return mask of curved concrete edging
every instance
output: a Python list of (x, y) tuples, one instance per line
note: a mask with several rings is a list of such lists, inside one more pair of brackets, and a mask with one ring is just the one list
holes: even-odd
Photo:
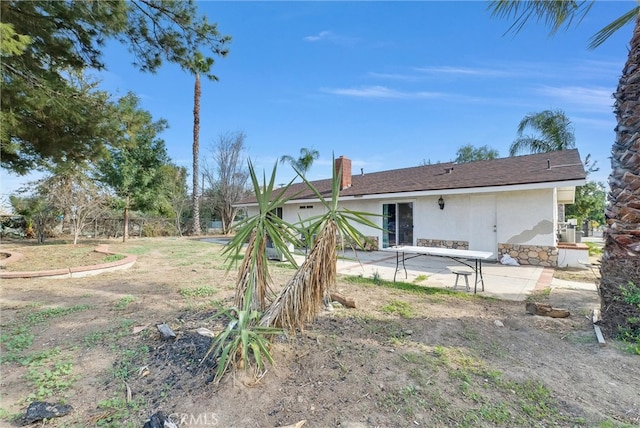
[[(133, 266), (137, 260), (137, 256), (133, 255), (127, 255), (124, 259), (112, 262), (98, 264), (94, 265), (38, 271), (0, 272), (0, 279), (31, 278), (38, 278), (42, 277), (55, 279), (70, 278), (77, 278), (101, 274), (101, 273), (127, 269)], [(13, 252), (4, 251), (4, 253), (10, 254), (9, 258), (5, 259), (2, 264), (7, 264), (22, 258), (22, 254)], [(119, 254), (108, 250), (108, 245), (102, 244), (93, 251), (107, 255)]]

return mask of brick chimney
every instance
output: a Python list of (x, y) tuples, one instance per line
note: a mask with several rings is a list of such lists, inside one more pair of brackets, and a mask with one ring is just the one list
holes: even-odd
[(342, 168), (342, 175), (340, 185), (340, 190), (342, 190), (351, 187), (352, 183), (352, 175), (351, 160), (343, 156), (338, 157), (340, 158), (335, 159), (335, 167), (336, 177)]

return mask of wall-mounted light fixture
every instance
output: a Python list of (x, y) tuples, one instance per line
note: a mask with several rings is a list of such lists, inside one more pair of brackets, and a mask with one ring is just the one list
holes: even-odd
[(441, 195), (441, 197), (438, 200), (438, 204), (441, 210), (443, 210), (445, 205), (445, 202)]

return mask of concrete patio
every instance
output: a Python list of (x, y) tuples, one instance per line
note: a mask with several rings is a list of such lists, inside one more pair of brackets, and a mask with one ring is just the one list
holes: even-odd
[[(534, 291), (549, 288), (580, 290), (597, 293), (596, 281), (588, 283), (562, 280), (553, 278), (554, 269), (535, 266), (507, 266), (494, 261), (487, 261), (482, 263), (485, 291), (481, 290), (480, 283), (477, 291), (479, 295), (494, 297), (505, 300), (523, 301)], [(456, 276), (453, 271), (467, 270), (472, 273), (471, 269), (449, 258), (422, 255), (406, 261), (407, 278), (401, 265), (396, 277), (397, 281), (408, 282), (430, 287), (453, 288)], [(338, 254), (337, 270), (339, 274), (372, 278), (376, 275), (383, 280), (393, 281), (396, 270), (396, 254), (380, 251), (360, 251), (346, 250)], [(204, 241), (226, 245), (228, 238), (205, 238)], [(305, 260), (303, 250), (297, 250), (294, 256), (299, 264)], [(465, 292), (464, 279), (460, 278), (457, 290)], [(474, 274), (468, 276), (472, 294)]]
[[(484, 262), (482, 268), (485, 286), (485, 291), (479, 283), (477, 292), (481, 295), (494, 297), (505, 300), (524, 301), (530, 293), (537, 289), (552, 288), (565, 288), (578, 289), (597, 292), (596, 284), (558, 280), (553, 278), (553, 269), (534, 266), (511, 266), (503, 265), (497, 262)], [(457, 276), (452, 272), (464, 270), (472, 272), (471, 269), (453, 260), (447, 258), (422, 255), (405, 261), (407, 272), (406, 276), (401, 264), (396, 277), (396, 281), (409, 282), (431, 287), (453, 288)], [(393, 281), (396, 270), (396, 256), (387, 252), (378, 251), (366, 252), (349, 250), (339, 253), (337, 268), (339, 274), (372, 278), (377, 275), (384, 280)], [(461, 276), (457, 290), (465, 292), (464, 280)], [(470, 292), (473, 293), (474, 274), (469, 275)], [(300, 263), (304, 260), (304, 256), (297, 256)]]

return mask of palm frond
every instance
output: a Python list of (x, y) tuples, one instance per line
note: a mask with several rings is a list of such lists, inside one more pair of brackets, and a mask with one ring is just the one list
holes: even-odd
[(582, 21), (593, 5), (593, 0), (586, 1), (564, 0), (533, 0), (529, 1), (507, 0), (495, 0), (490, 2), (488, 9), (493, 17), (512, 19), (513, 23), (505, 33), (517, 33), (531, 20), (542, 21), (550, 30), (551, 35), (555, 34), (561, 27), (569, 28), (575, 23), (577, 24)]
[(622, 16), (606, 26), (590, 38), (589, 49), (594, 49), (598, 47), (602, 44), (613, 34), (624, 26), (632, 22), (640, 15), (640, 5), (638, 5)]

